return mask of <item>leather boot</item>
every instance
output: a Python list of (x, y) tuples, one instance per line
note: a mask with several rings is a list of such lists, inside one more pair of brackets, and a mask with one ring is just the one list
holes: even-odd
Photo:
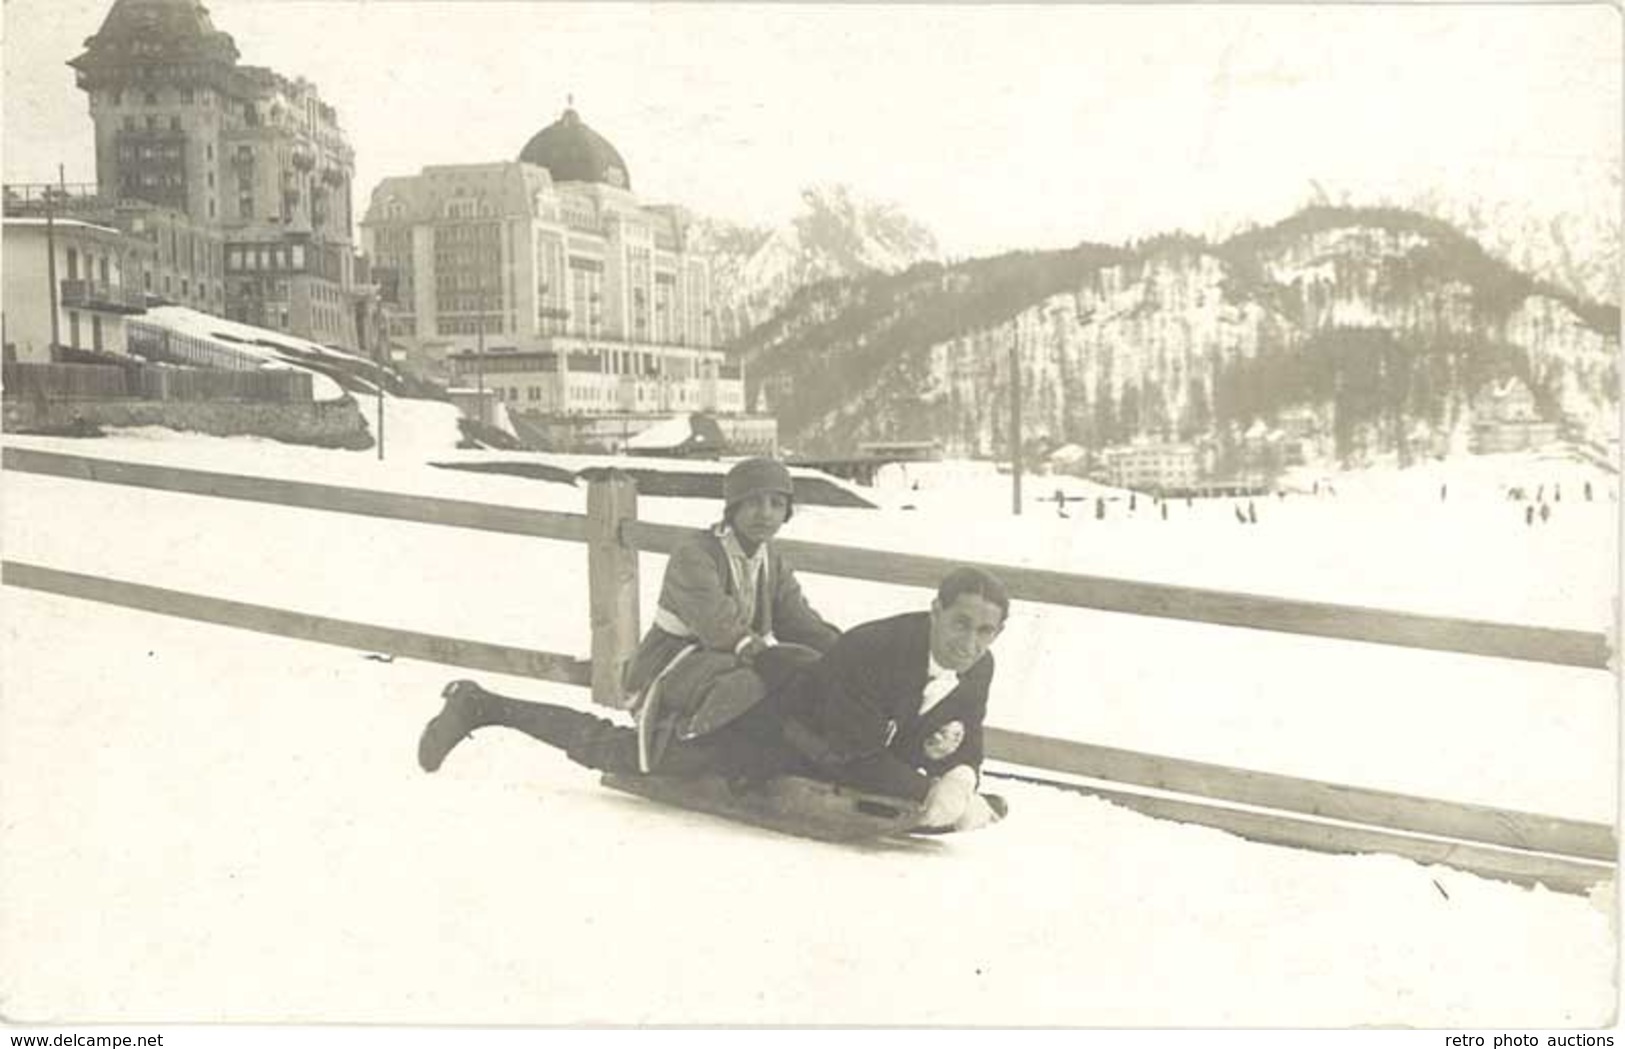
[(450, 751), (479, 725), (478, 700), (482, 690), (472, 681), (460, 680), (449, 683), (443, 691), (444, 704), (441, 711), (426, 723), (419, 741), (418, 762), (425, 772), (434, 772), (439, 768)]

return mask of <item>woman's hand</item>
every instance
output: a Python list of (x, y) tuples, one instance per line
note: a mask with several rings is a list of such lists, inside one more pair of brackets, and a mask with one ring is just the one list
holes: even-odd
[(735, 652), (737, 660), (743, 665), (748, 666), (752, 665), (757, 655), (766, 650), (770, 646), (760, 636), (752, 634), (746, 637), (736, 648)]

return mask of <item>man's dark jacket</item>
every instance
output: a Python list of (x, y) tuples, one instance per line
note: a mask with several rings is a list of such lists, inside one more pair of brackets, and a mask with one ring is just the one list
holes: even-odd
[[(862, 624), (848, 631), (788, 689), (783, 706), (792, 723), (806, 730), (790, 740), (819, 766), (832, 769), (873, 760), (900, 763), (934, 777), (965, 763), (979, 772), (983, 756), (983, 726), (995, 661), (990, 651), (959, 676), (958, 686), (922, 716), (919, 711), (928, 677), (930, 620), (928, 613), (915, 612)], [(962, 737), (952, 751), (944, 751), (962, 731)], [(917, 794), (923, 796), (924, 778)]]

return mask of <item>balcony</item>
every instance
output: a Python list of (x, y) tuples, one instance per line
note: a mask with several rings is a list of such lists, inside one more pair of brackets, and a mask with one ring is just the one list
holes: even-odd
[(77, 279), (65, 279), (60, 282), (60, 305), (64, 308), (84, 309), (125, 314), (137, 314), (146, 312), (145, 295), (139, 290), (105, 282)]
[(4, 212), (9, 216), (22, 216), (41, 217), (50, 212), (57, 216), (96, 215), (112, 210), (117, 201), (101, 194), (96, 183), (52, 184), (8, 184), (4, 186)]

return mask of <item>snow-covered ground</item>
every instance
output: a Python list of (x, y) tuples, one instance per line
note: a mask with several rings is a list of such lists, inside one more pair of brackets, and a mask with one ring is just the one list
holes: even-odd
[[(1607, 1023), (1615, 1002), (1613, 901), (1529, 890), (1389, 857), (1337, 857), (1253, 844), (1042, 787), (1008, 784), (1015, 815), (991, 832), (905, 848), (841, 850), (664, 810), (599, 789), (592, 776), (522, 738), (485, 731), (431, 778), (413, 764), (414, 738), (452, 670), (6, 589), (0, 730), (0, 1012), (35, 1021), (257, 1019), (471, 1023), (666, 1022), (1567, 1026)], [(1303, 776), (1613, 823), (1618, 777), (1616, 685), (1609, 674), (1019, 604), (1001, 641), (991, 720), (1006, 727)], [(1611, 632), (1616, 573), (1614, 477), (1528, 455), (1337, 479), (1337, 497), (1257, 500), (1258, 525), (1237, 524), (1231, 504), (1114, 507), (1106, 520), (1037, 503), (1015, 522), (986, 486), (907, 512), (798, 508), (792, 538)], [(586, 554), (582, 546), (7, 473), (2, 511), (5, 558), (447, 635), (586, 654)], [(457, 431), (449, 406), (388, 399), (388, 458), (143, 430), (94, 441), (6, 437), (14, 445), (578, 512), (585, 489), (422, 466), (449, 456)], [(814, 603), (844, 624), (924, 604), (924, 591), (807, 576)], [(1529, 526), (1499, 486), (1525, 480), (1564, 488), (1550, 521)], [(709, 501), (644, 499), (639, 512), (652, 520), (703, 523), (716, 513)], [(490, 676), (493, 688), (581, 704), (582, 691)], [(664, 558), (642, 559), (643, 609), (651, 613)]]

